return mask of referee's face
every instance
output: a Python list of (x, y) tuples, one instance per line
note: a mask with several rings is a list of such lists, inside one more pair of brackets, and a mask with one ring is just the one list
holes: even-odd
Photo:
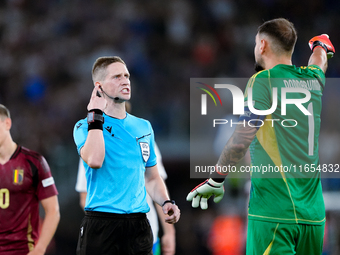
[(106, 70), (107, 76), (106, 74), (105, 80), (104, 80), (102, 85), (104, 90), (109, 96), (114, 97), (118, 97), (121, 99), (126, 100), (130, 100), (131, 96), (130, 75), (126, 66), (126, 65), (120, 62), (116, 62), (109, 65)]

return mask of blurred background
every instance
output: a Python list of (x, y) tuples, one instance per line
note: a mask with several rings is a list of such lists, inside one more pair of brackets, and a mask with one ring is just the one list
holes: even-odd
[[(86, 109), (93, 86), (91, 79), (91, 67), (96, 58), (105, 55), (118, 55), (124, 59), (131, 73), (132, 95), (132, 114), (151, 120), (168, 175), (167, 184), (172, 198), (176, 200), (182, 212), (181, 220), (177, 225), (177, 254), (195, 255), (206, 254), (244, 254), (247, 204), (249, 186), (245, 179), (229, 178), (226, 182), (226, 197), (218, 206), (210, 202), (210, 210), (192, 209), (190, 203), (185, 201), (186, 194), (202, 180), (189, 178), (190, 151), (189, 146), (189, 91), (190, 77), (250, 77), (254, 72), (254, 43), (257, 27), (267, 20), (280, 17), (287, 18), (294, 23), (298, 32), (298, 38), (292, 62), (298, 66), (307, 64), (311, 52), (307, 44), (311, 37), (324, 33), (329, 34), (335, 48), (340, 50), (340, 1), (247, 0), (180, 0), (166, 1), (146, 0), (142, 1), (132, 0), (1, 0), (0, 5), (0, 102), (10, 109), (13, 121), (12, 136), (17, 143), (43, 154), (49, 163), (58, 188), (61, 211), (61, 220), (56, 234), (47, 254), (75, 254), (79, 226), (83, 215), (75, 185), (79, 158), (72, 137), (74, 124), (80, 119), (86, 117)], [(320, 142), (320, 163), (339, 163), (340, 153), (340, 136), (339, 127), (340, 89), (336, 81), (325, 87)], [(328, 218), (324, 254), (340, 254), (339, 179), (323, 179)], [(336, 54), (329, 62), (327, 77), (337, 79), (340, 75), (340, 57)]]

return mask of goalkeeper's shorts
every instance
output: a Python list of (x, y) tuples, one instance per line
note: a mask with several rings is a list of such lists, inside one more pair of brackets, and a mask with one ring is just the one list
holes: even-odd
[(323, 247), (323, 238), (325, 225), (286, 224), (284, 223), (278, 223), (254, 220), (248, 220), (248, 227), (247, 240), (246, 255), (294, 255), (292, 254), (300, 255), (321, 255)]

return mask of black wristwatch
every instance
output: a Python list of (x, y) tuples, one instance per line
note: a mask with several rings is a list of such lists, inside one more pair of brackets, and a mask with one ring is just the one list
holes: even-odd
[(173, 200), (168, 200), (164, 201), (164, 203), (162, 204), (162, 208), (166, 203), (171, 203), (175, 205), (175, 201)]
[(90, 111), (89, 113), (88, 111), (87, 120), (88, 124), (92, 123), (96, 121), (99, 121), (103, 123), (104, 122), (104, 118), (102, 114), (95, 113), (95, 111)]

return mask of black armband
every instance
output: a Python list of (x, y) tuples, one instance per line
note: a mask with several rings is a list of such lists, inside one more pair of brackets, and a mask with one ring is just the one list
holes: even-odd
[(224, 168), (216, 164), (215, 167), (214, 171), (211, 171), (210, 174), (209, 178), (210, 178), (214, 181), (218, 183), (222, 183), (226, 180), (225, 179), (229, 173), (228, 168)]
[(312, 51), (314, 51), (315, 47), (319, 46), (323, 48), (327, 54), (329, 52), (326, 46), (323, 42), (318, 41), (314, 41), (312, 47)]
[(213, 177), (215, 178), (210, 178), (217, 183), (223, 183), (225, 181), (225, 177), (223, 178)]
[(99, 109), (93, 109), (89, 111), (87, 117), (88, 127), (88, 131), (92, 130), (93, 129), (98, 129), (103, 130), (104, 117), (103, 116), (103, 111), (102, 111)]

